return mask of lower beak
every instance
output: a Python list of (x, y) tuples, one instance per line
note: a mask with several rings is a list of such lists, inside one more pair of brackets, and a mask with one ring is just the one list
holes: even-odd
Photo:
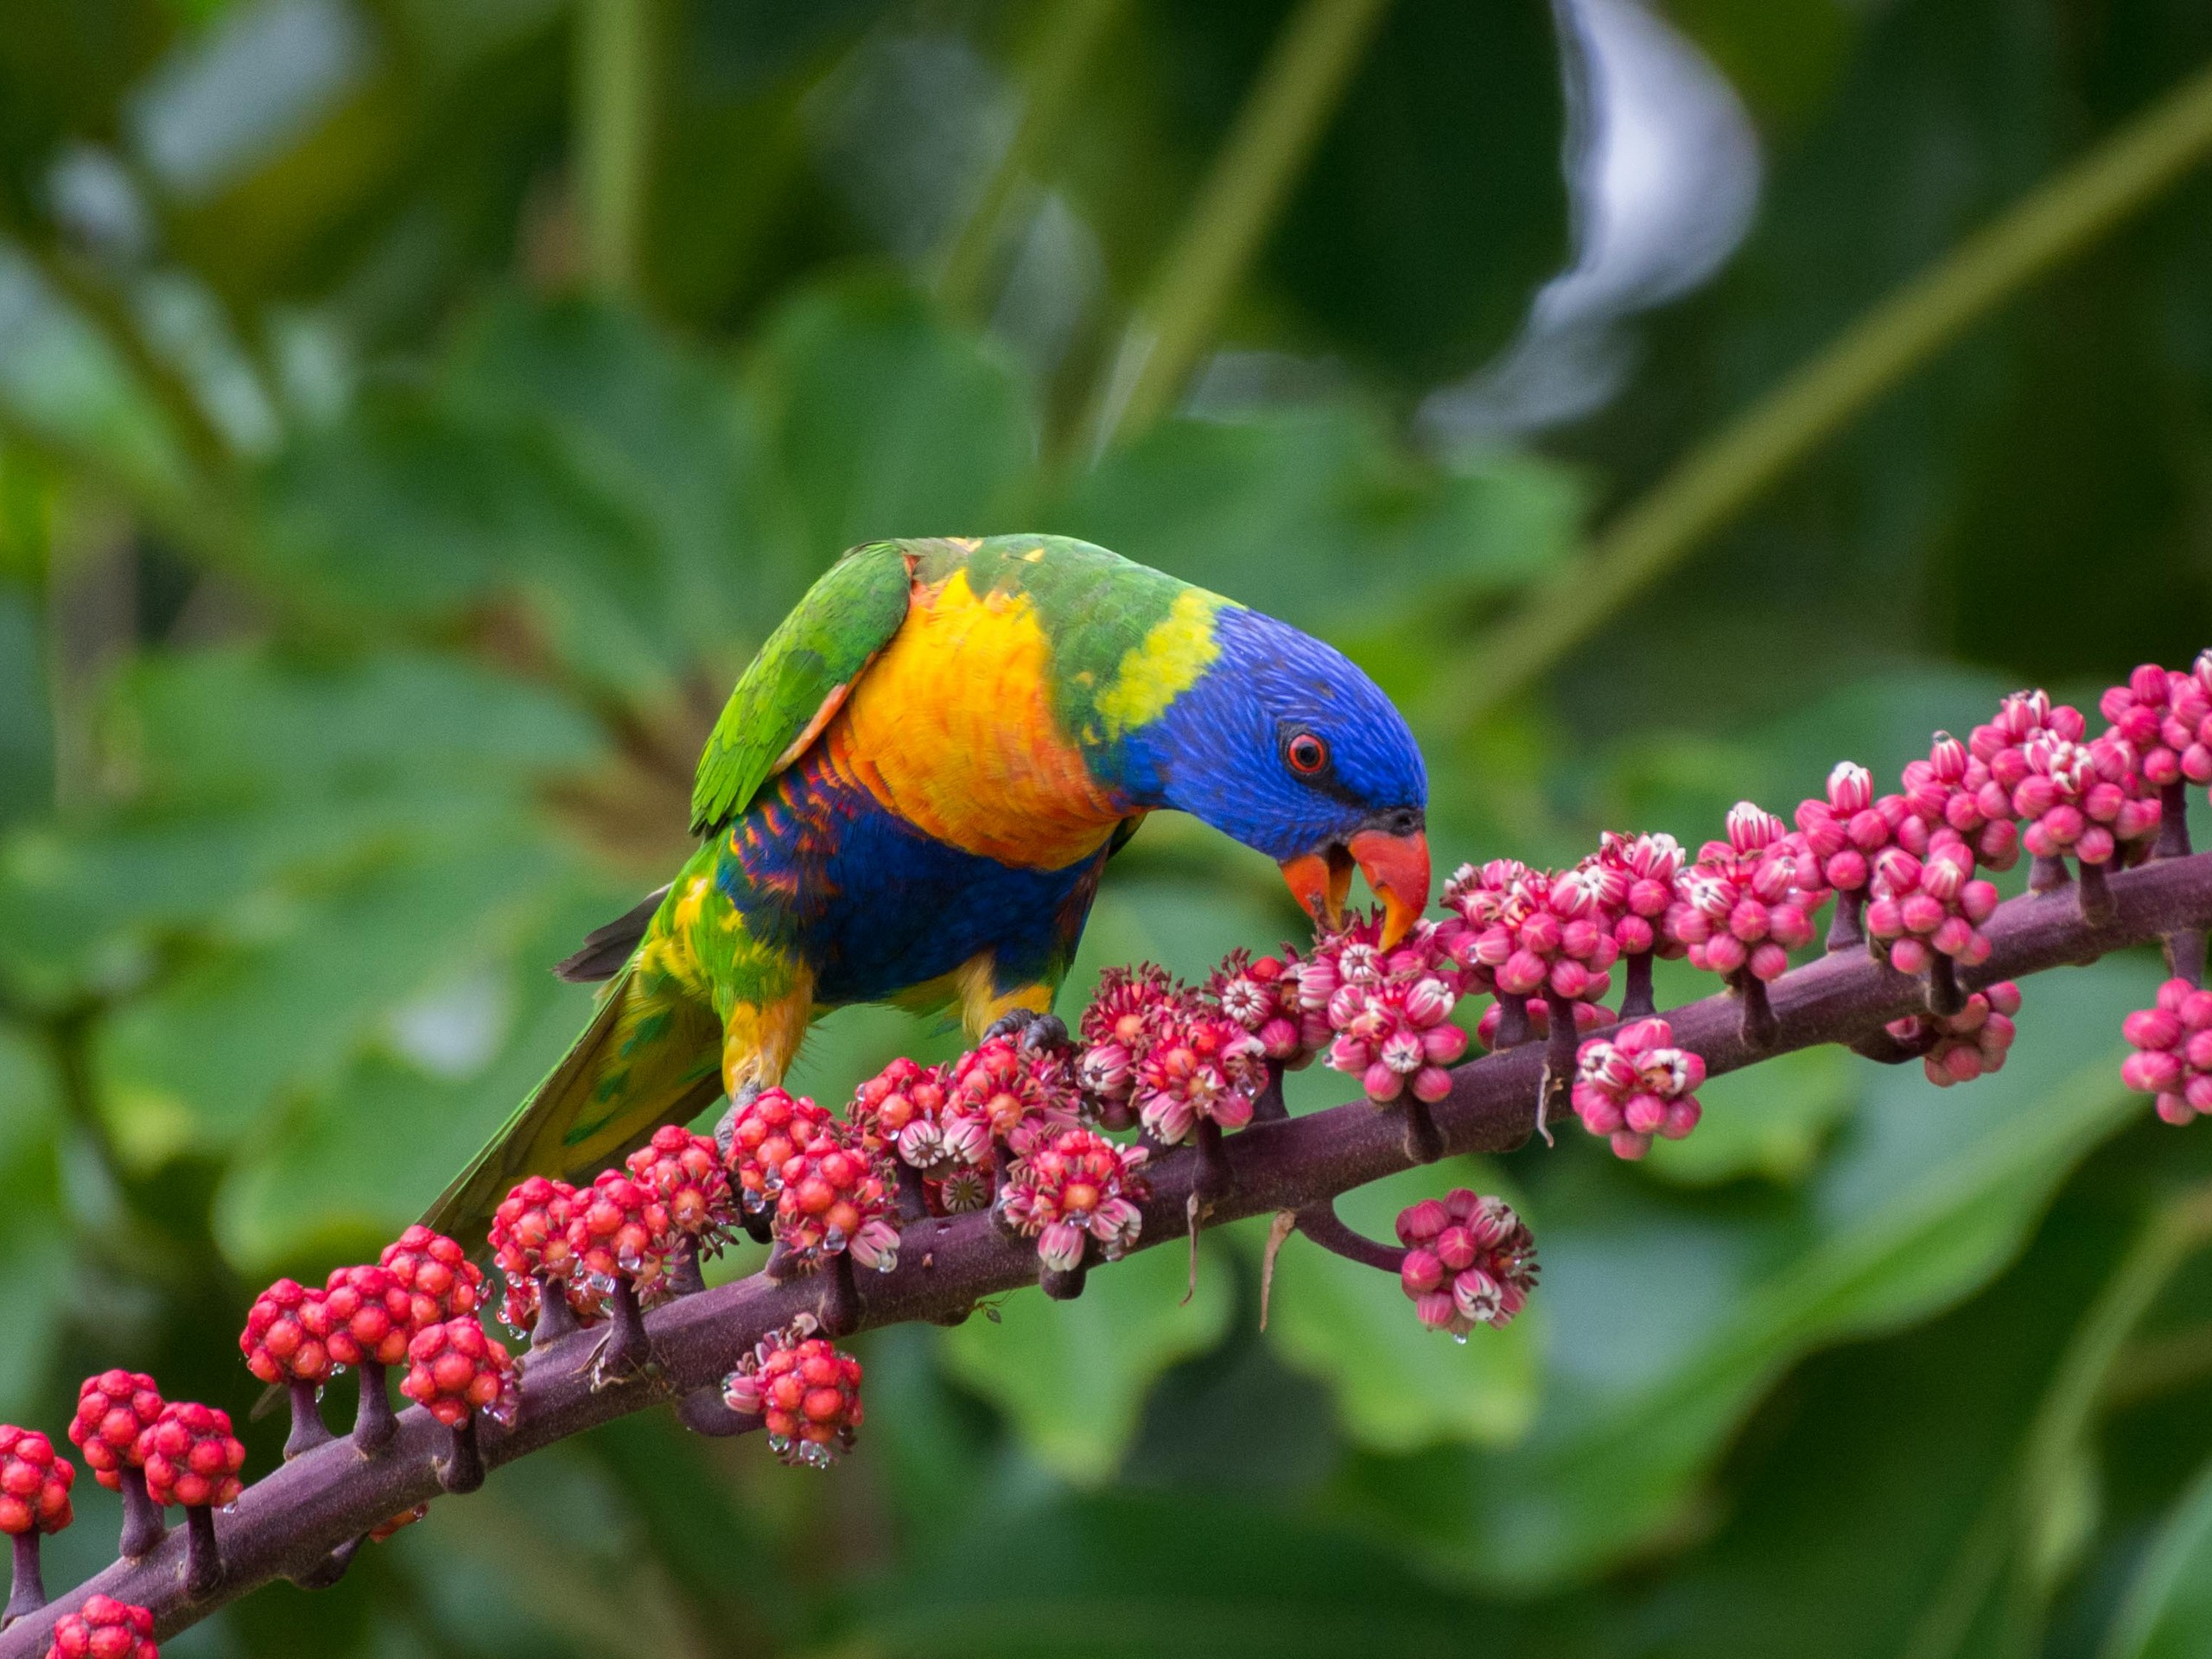
[(1304, 909), (1331, 927), (1340, 925), (1355, 863), (1385, 909), (1381, 944), (1388, 950), (1402, 939), (1427, 906), (1430, 884), (1429, 857), (1424, 833), (1399, 836), (1369, 830), (1352, 836), (1348, 847), (1335, 847), (1283, 861), (1281, 866), (1287, 886)]
[(1383, 901), (1385, 914), (1381, 944), (1387, 950), (1403, 938), (1427, 906), (1430, 885), (1429, 854), (1423, 831), (1397, 836), (1378, 830), (1366, 830), (1351, 836), (1349, 849), (1372, 891)]
[(1344, 906), (1350, 890), (1354, 865), (1353, 856), (1344, 846), (1332, 845), (1323, 850), (1282, 861), (1280, 867), (1287, 886), (1300, 906), (1319, 923), (1333, 929), (1342, 925)]

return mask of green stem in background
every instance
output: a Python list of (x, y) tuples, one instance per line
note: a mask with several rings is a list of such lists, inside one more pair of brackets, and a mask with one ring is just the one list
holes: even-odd
[(211, 420), (194, 388), (174, 364), (156, 352), (127, 297), (85, 259), (40, 240), (27, 239), (18, 243), (59, 297), (74, 308), (80, 321), (98, 333), (129, 372), (133, 374), (168, 422), (195, 470), (207, 474), (227, 472), (235, 461), (227, 439)]
[(1695, 450), (1531, 596), (1526, 609), (1480, 645), (1438, 695), (1438, 713), (1453, 724), (1472, 723), (1524, 689), (1757, 499), (1764, 491), (1968, 327), (2036, 279), (2098, 241), (2188, 175), (2212, 152), (2212, 69), (2201, 71), (1863, 317), (1834, 342)]
[(1094, 451), (1142, 429), (1170, 406), (1214, 334), (1224, 310), (1262, 245), (1359, 64), (1389, 0), (1305, 0), (1272, 48), (1161, 267), (1150, 299), (1131, 322), (1101, 391), (1089, 426)]
[(2107, 1400), (2130, 1335), (2183, 1263), (2212, 1241), (2212, 1188), (2196, 1188), (2171, 1198), (2152, 1212), (2076, 1327), (2022, 1443), (2014, 1471), (2000, 1478), (1904, 1651), (1908, 1659), (1948, 1659), (1967, 1637), (2010, 1559), (2021, 1558), (2015, 1602), (2006, 1609), (2006, 1623), (2015, 1637), (2028, 1634), (2071, 1557), (2064, 1534), (2065, 1513), (2097, 1410)]
[(975, 310), (1009, 204), (1023, 179), (1033, 174), (1077, 108), (1077, 95), (1099, 50), (1127, 9), (1128, 0), (1059, 0), (1042, 24), (1029, 58), (1019, 124), (948, 251), (937, 283), (941, 300), (955, 315), (968, 315)]
[(574, 171), (586, 274), (594, 288), (607, 296), (632, 296), (637, 289), (649, 176), (656, 67), (654, 0), (577, 0), (575, 73), (575, 127)]

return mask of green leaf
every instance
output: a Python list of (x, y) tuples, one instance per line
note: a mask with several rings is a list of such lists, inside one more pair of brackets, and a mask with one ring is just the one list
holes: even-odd
[[(1538, 1405), (1538, 1357), (1541, 1345), (1541, 1299), (1503, 1331), (1478, 1330), (1463, 1344), (1421, 1326), (1395, 1278), (1322, 1249), (1300, 1234), (1292, 1235), (1279, 1255), (1269, 1305), (1268, 1336), (1292, 1365), (1330, 1386), (1344, 1429), (1355, 1442), (1374, 1450), (1402, 1453), (1446, 1440), (1493, 1446), (1516, 1440), (1533, 1422)], [(1372, 1238), (1390, 1240), (1397, 1212), (1408, 1205), (1459, 1185), (1493, 1193), (1501, 1186), (1495, 1173), (1469, 1159), (1407, 1172), (1345, 1194), (1337, 1204), (1344, 1222)]]
[[(1077, 535), (1324, 635), (1363, 632), (1432, 618), (1435, 607), (1509, 592), (1572, 549), (1583, 506), (1581, 488), (1567, 471), (1533, 459), (1493, 454), (1452, 471), (1396, 452), (1372, 418), (1350, 406), (1254, 414), (1235, 420), (1166, 422), (1104, 459), (1043, 516), (1051, 528)], [(1345, 581), (1344, 557), (1358, 549), (1358, 580)]]
[(48, 703), (39, 625), (27, 591), (0, 581), (0, 827), (47, 809), (52, 803), (54, 767), (52, 718)]
[(956, 1378), (1006, 1412), (1026, 1446), (1043, 1465), (1071, 1481), (1092, 1484), (1110, 1477), (1136, 1434), (1141, 1408), (1153, 1382), (1176, 1361), (1210, 1350), (1222, 1338), (1234, 1303), (1231, 1263), (1211, 1241), (1202, 1247), (1197, 1287), (1187, 1301), (1189, 1255), (1181, 1241), (1172, 1240), (1090, 1273), (1084, 1294), (1073, 1302), (1052, 1303), (1033, 1287), (1015, 1292), (996, 1305), (995, 1321), (982, 1309), (941, 1338), (941, 1359)]
[(1713, 1185), (1750, 1176), (1793, 1185), (1810, 1171), (1833, 1130), (1849, 1117), (1857, 1102), (1859, 1073), (1849, 1052), (1834, 1046), (1797, 1051), (1710, 1081), (1697, 1091), (1703, 1114), (1696, 1129), (1682, 1141), (1656, 1140), (1643, 1166), (1656, 1177), (1687, 1185)]
[(2127, 1587), (2100, 1653), (2100, 1659), (2193, 1659), (2212, 1649), (2212, 1463), (2208, 1463), (2190, 1484), (2163, 1521)]
[(761, 638), (798, 594), (796, 566), (778, 536), (753, 408), (721, 364), (678, 346), (631, 315), (579, 302), (535, 308), (509, 299), (487, 306), (459, 333), (432, 383), (378, 388), (335, 428), (304, 437), (270, 468), (262, 484), (265, 561), (319, 608), (358, 607), (391, 620), (449, 616), (493, 594), (521, 595), (556, 652), (591, 680), (663, 696), (687, 663), (721, 659), (741, 641)]
[(958, 1506), (940, 1516), (904, 1572), (861, 1591), (858, 1647), (902, 1655), (1088, 1659), (1124, 1655), (1151, 1659), (1286, 1659), (1387, 1653), (1411, 1659), (1441, 1659), (1473, 1651), (1539, 1650), (1511, 1639), (1520, 1622), (1510, 1612), (1458, 1599), (1413, 1572), (1401, 1554), (1319, 1518), (1303, 1518), (1205, 1493), (1119, 1492)]
[(1004, 354), (939, 322), (912, 296), (888, 285), (857, 284), (802, 292), (770, 320), (751, 372), (806, 569), (817, 571), (844, 549), (878, 537), (987, 535), (1019, 508), (1020, 488), (1032, 468), (1037, 440), (1029, 398), (1016, 367)]

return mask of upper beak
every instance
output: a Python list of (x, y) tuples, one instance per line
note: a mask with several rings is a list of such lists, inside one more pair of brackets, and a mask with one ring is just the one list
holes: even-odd
[(1339, 926), (1355, 862), (1385, 908), (1382, 941), (1384, 949), (1394, 947), (1408, 932), (1426, 907), (1431, 882), (1426, 836), (1419, 830), (1395, 836), (1378, 830), (1355, 833), (1347, 846), (1335, 845), (1281, 862), (1286, 883), (1304, 910), (1331, 927)]

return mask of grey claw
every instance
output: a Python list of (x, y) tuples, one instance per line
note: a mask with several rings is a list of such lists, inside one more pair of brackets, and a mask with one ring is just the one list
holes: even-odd
[(1071, 1046), (1070, 1034), (1065, 1023), (1057, 1014), (1046, 1014), (1034, 1018), (1023, 1029), (1020, 1047), (1028, 1051), (1061, 1050)]

